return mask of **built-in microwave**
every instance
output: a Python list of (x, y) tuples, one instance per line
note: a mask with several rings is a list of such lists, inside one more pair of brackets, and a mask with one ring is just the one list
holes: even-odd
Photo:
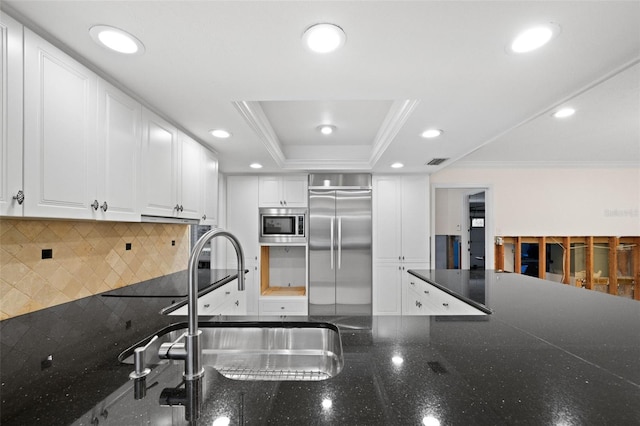
[(307, 209), (285, 208), (259, 208), (259, 243), (279, 244), (306, 243), (306, 226)]

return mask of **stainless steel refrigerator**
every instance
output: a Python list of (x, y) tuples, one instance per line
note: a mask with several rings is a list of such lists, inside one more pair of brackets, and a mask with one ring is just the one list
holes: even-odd
[(372, 271), (371, 174), (310, 174), (309, 182), (309, 316), (370, 316), (372, 312)]

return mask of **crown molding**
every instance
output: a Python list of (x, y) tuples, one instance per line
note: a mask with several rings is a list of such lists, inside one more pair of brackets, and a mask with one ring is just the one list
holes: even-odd
[(467, 161), (459, 160), (447, 166), (453, 168), (543, 168), (601, 168), (605, 169), (614, 168), (635, 168), (640, 169), (640, 162), (636, 161), (545, 161)]
[(419, 102), (418, 99), (395, 100), (378, 132), (374, 141), (371, 156), (369, 161), (372, 168), (378, 162), (381, 157), (405, 123)]
[(283, 167), (286, 160), (285, 156), (281, 149), (280, 142), (262, 108), (258, 102), (254, 101), (234, 101), (232, 103), (245, 120), (259, 137), (274, 160), (279, 167)]
[(319, 170), (341, 170), (345, 169), (362, 170), (371, 170), (403, 126), (419, 102), (417, 99), (407, 99), (393, 102), (380, 128), (372, 145), (371, 153), (368, 160), (314, 159), (303, 159), (287, 158), (281, 147), (280, 141), (258, 101), (237, 101), (231, 102), (244, 119), (258, 136), (278, 166), (283, 169), (294, 170), (304, 170), (308, 169)]

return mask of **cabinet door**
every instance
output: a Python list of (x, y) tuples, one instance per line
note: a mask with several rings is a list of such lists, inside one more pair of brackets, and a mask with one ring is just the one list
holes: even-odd
[(401, 185), (399, 177), (392, 176), (388, 177), (374, 177), (373, 200), (373, 210), (372, 214), (373, 224), (373, 232), (374, 242), (373, 246), (374, 260), (380, 262), (400, 262), (402, 253), (401, 244)]
[(374, 314), (379, 315), (400, 315), (402, 311), (402, 305), (401, 266), (397, 263), (380, 263), (376, 265), (374, 269), (373, 302), (373, 306)]
[(136, 221), (140, 219), (137, 197), (137, 193), (141, 140), (141, 108), (140, 104), (116, 88), (102, 80), (98, 80), (98, 102), (97, 193), (96, 198), (100, 206), (96, 218), (109, 220)]
[(95, 199), (96, 182), (95, 151), (96, 129), (96, 91), (97, 77), (87, 69), (59, 50), (25, 28), (24, 35), (24, 179), (25, 197), (24, 216), (74, 218), (91, 219), (94, 213), (91, 205)]
[(219, 182), (218, 165), (218, 160), (214, 153), (203, 147), (202, 166), (202, 176), (203, 180), (202, 187), (202, 199), (201, 204), (203, 207), (203, 215), (201, 219), (201, 224), (216, 226), (218, 223), (218, 186)]
[(285, 207), (306, 207), (308, 203), (307, 180), (307, 176), (284, 176), (282, 179), (282, 197)]
[[(242, 246), (245, 256), (246, 262), (257, 262), (259, 253), (258, 234), (259, 233), (258, 226), (259, 222), (258, 209), (258, 178), (254, 176), (227, 176), (227, 230), (235, 235), (239, 240)], [(236, 268), (236, 254), (229, 243), (227, 253), (227, 262), (230, 268)]]
[(186, 135), (179, 133), (180, 140), (179, 144), (181, 153), (180, 158), (180, 167), (179, 210), (177, 216), (185, 218), (196, 219), (201, 219), (202, 215), (202, 210), (201, 203), (202, 199), (201, 192), (202, 179), (201, 172), (203, 149), (201, 145)]
[(259, 207), (283, 207), (283, 204), (281, 196), (281, 181), (280, 177), (270, 176), (261, 176), (259, 179)]
[(1, 93), (0, 114), (0, 216), (21, 216), (23, 212), (23, 201), (20, 201), (20, 194), (24, 195), (22, 176), (23, 170), (23, 135), (22, 131), (23, 117), (23, 52), (22, 25), (5, 14), (0, 14), (0, 89)]
[[(227, 176), (226, 181), (226, 206), (227, 230), (235, 235), (239, 240), (244, 251), (246, 267), (250, 271), (245, 277), (245, 299), (246, 313), (250, 315), (257, 315), (259, 311), (258, 302), (260, 287), (259, 267), (258, 218), (259, 179), (255, 176)], [(237, 268), (235, 252), (231, 244), (226, 243), (226, 251), (227, 267), (231, 269)]]
[(179, 164), (177, 160), (178, 152), (177, 130), (171, 124), (144, 108), (143, 118), (142, 175), (139, 196), (141, 203), (141, 213), (159, 216), (174, 216), (177, 212), (178, 170)]
[(401, 236), (402, 246), (402, 260), (406, 262), (428, 262), (429, 234), (429, 185), (428, 176), (402, 176), (402, 200), (401, 205), (402, 221), (402, 232)]

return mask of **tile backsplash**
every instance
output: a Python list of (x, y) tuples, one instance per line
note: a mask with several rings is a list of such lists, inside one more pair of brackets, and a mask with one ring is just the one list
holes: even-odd
[(175, 224), (40, 220), (0, 219), (0, 320), (17, 316), (183, 270), (187, 268), (189, 253), (189, 225)]

